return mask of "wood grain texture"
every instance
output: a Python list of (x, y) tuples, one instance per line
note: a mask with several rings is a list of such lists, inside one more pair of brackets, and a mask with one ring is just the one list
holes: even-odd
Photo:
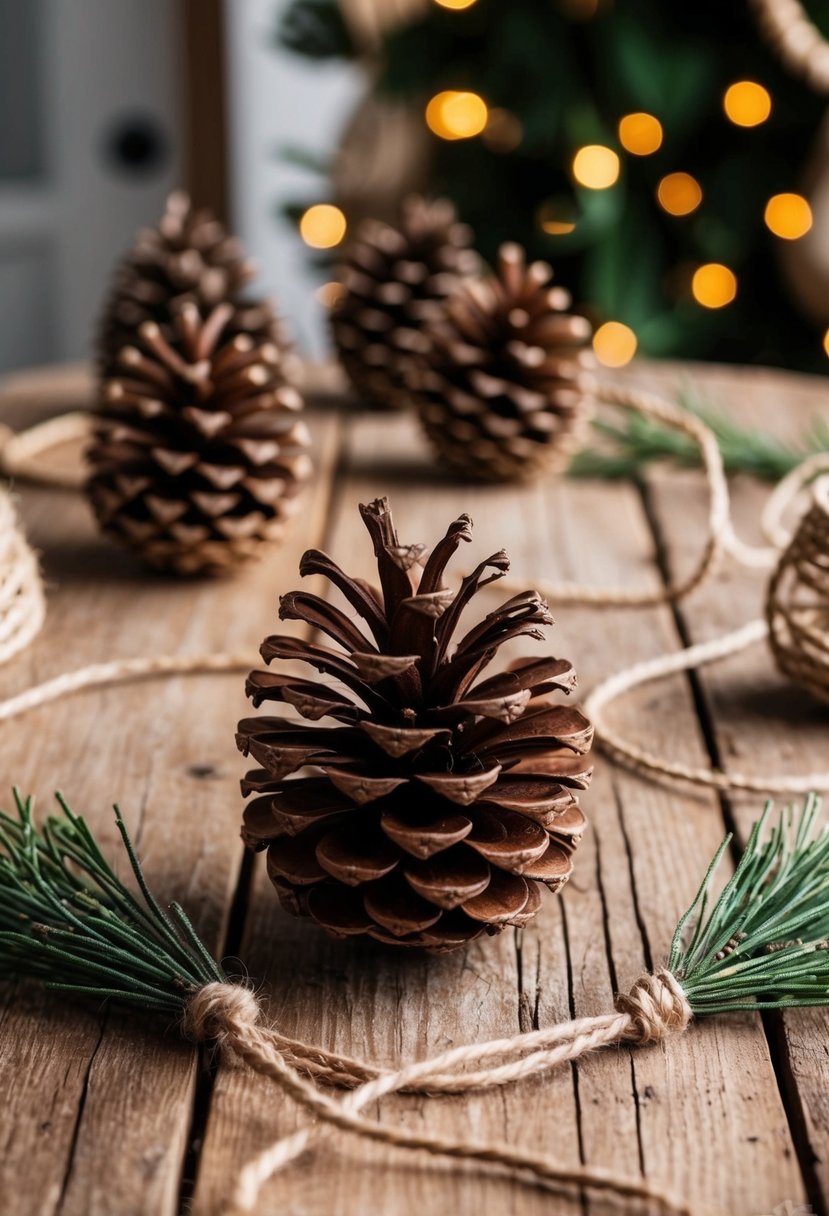
[[(44, 796), (59, 782), (109, 845), (115, 844), (107, 804), (119, 796), (159, 894), (183, 901), (212, 946), (223, 942), (232, 901), (238, 951), (285, 1032), (388, 1065), (470, 1041), (608, 1010), (614, 994), (664, 955), (672, 929), (731, 817), (743, 829), (758, 808), (642, 781), (598, 758), (596, 779), (583, 804), (592, 822), (564, 895), (546, 897), (540, 917), (522, 932), (476, 942), (459, 954), (429, 959), (363, 942), (338, 942), (280, 910), (258, 857), (250, 888), (240, 871), (238, 778), (244, 766), (231, 743), (235, 720), (246, 711), (239, 676), (148, 683), (84, 695), (3, 726), (0, 775)], [(251, 649), (275, 626), (277, 595), (296, 586), (301, 549), (321, 544), (352, 572), (371, 574), (370, 549), (355, 506), (388, 492), (404, 539), (434, 541), (463, 509), (475, 519), (475, 542), (458, 557), (458, 571), (504, 544), (529, 587), (536, 578), (640, 584), (661, 579), (659, 541), (676, 569), (693, 561), (704, 504), (696, 474), (656, 478), (645, 500), (633, 486), (559, 481), (518, 488), (465, 486), (439, 473), (409, 418), (361, 416), (347, 420), (343, 447), (333, 414), (311, 415), (320, 449), (318, 486), (282, 551), (229, 582), (180, 584), (140, 575), (130, 559), (95, 536), (83, 505), (70, 495), (24, 490), (24, 515), (50, 581), (49, 620), (37, 645), (0, 672), (0, 695), (87, 661), (154, 650)], [(382, 1113), (408, 1126), (510, 1141), (671, 1186), (701, 1215), (767, 1216), (778, 1204), (810, 1202), (825, 1215), (829, 1072), (825, 1016), (806, 1013), (768, 1022), (748, 1014), (706, 1023), (662, 1048), (612, 1050), (548, 1077), (470, 1099), (386, 1098)], [(0, 1186), (10, 1214), (170, 1216), (181, 1206), (183, 1172), (194, 1175), (193, 1216), (219, 1216), (240, 1165), (276, 1135), (303, 1124), (305, 1118), (267, 1083), (232, 1065), (196, 1084), (196, 1055), (176, 1038), (127, 1015), (59, 1003), (47, 995), (7, 988), (0, 993), (0, 1084), (8, 1096), (0, 1112)], [(259, 1210), (308, 1216), (429, 1213), (601, 1216), (612, 1208), (590, 1195), (553, 1195), (512, 1181), (324, 1132), (307, 1155), (266, 1186)], [(703, 677), (701, 700), (682, 676), (642, 691), (613, 709), (622, 728), (685, 761), (704, 762), (714, 739), (733, 762), (825, 766), (827, 716), (798, 708), (796, 739), (782, 737), (778, 709), (797, 702), (767, 671), (740, 662)], [(755, 613), (758, 578), (731, 571), (675, 617), (671, 610), (557, 610), (548, 650), (574, 659), (584, 688), (624, 665), (680, 646), (682, 632), (708, 637)], [(803, 378), (699, 369), (725, 395), (769, 402), (800, 417), (822, 396), (820, 383)], [(34, 417), (44, 404), (16, 378), (17, 416)], [(756, 513), (757, 489), (739, 484), (740, 518)], [(663, 367), (635, 375), (673, 388), (676, 370)], [(497, 584), (479, 597), (482, 612), (499, 602)]]
[[(0, 1037), (0, 1091), (10, 1096), (0, 1111), (2, 1210), (11, 1214), (162, 1216), (176, 1211), (194, 1092), (195, 1054), (163, 1025), (148, 1029), (126, 1015), (3, 989)], [(235, 722), (245, 706), (241, 675), (149, 681), (89, 693), (42, 709), (3, 726), (1, 779), (6, 792), (13, 783), (36, 794), (44, 810), (57, 786), (89, 820), (106, 850), (118, 856), (110, 803), (118, 799), (160, 899), (179, 898), (212, 948), (220, 949), (243, 854), (238, 835), (238, 767), (233, 741)], [(309, 497), (286, 546), (232, 580), (177, 582), (147, 575), (129, 557), (98, 536), (84, 501), (71, 493), (23, 489), (23, 515), (32, 543), (41, 552), (49, 599), (46, 627), (29, 651), (0, 672), (0, 696), (62, 671), (109, 658), (157, 653), (255, 650), (276, 597), (275, 563), (295, 565), (302, 550), (316, 538), (325, 506), (339, 422), (330, 412), (314, 418), (320, 472), (316, 494)]]
[[(740, 656), (698, 673), (714, 754), (726, 770), (803, 772), (826, 768), (829, 711), (776, 672), (769, 649), (763, 644)], [(825, 1213), (829, 1182), (829, 1009), (792, 1011), (768, 1017), (770, 1036), (814, 1210)], [(795, 438), (814, 414), (829, 420), (829, 404), (810, 379), (777, 373), (710, 369), (699, 378), (711, 396), (742, 421)], [(768, 575), (730, 563), (719, 580), (679, 607), (683, 628), (692, 643), (718, 636), (762, 612)], [(681, 561), (693, 550), (694, 534), (702, 520), (694, 478), (658, 475), (653, 478), (652, 499), (657, 522), (664, 535), (668, 562)], [(732, 483), (736, 529), (742, 538), (760, 544), (758, 519), (769, 488), (740, 477)], [(757, 811), (756, 798), (730, 797), (726, 811), (743, 840)]]

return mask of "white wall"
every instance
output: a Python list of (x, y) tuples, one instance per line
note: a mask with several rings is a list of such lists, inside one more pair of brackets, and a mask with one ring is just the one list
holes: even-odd
[(324, 312), (313, 293), (321, 280), (309, 265), (309, 253), (294, 228), (280, 213), (283, 201), (324, 198), (325, 184), (317, 175), (288, 164), (279, 155), (283, 145), (302, 146), (323, 154), (331, 151), (360, 91), (359, 75), (354, 65), (303, 60), (275, 44), (275, 32), (280, 14), (287, 8), (288, 0), (225, 0), (228, 58), (229, 129), (232, 223), (262, 270), (256, 288), (275, 297), (304, 352), (318, 356), (326, 347)]

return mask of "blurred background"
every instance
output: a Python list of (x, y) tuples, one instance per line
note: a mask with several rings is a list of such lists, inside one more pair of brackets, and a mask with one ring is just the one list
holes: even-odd
[[(261, 268), (256, 290), (274, 293), (305, 351), (317, 357), (327, 350), (325, 309), (332, 296), (336, 257), (366, 215), (394, 220), (403, 197), (413, 191), (447, 194), (474, 230), (479, 249), (490, 260), (501, 241), (515, 238), (548, 262), (596, 327), (595, 353), (606, 366), (621, 366), (636, 354), (772, 364), (820, 372), (829, 370), (829, 143), (825, 95), (785, 64), (759, 27), (757, 3), (705, 0), (681, 7), (653, 0), (0, 0), (0, 369), (84, 357), (112, 264), (139, 226), (158, 221), (167, 192), (180, 184), (234, 227)], [(810, 0), (807, 14), (821, 30), (829, 30), (829, 0)]]

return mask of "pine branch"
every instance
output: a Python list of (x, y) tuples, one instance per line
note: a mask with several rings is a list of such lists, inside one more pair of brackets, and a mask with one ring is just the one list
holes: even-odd
[[(782, 811), (765, 839), (765, 831), (771, 812), (770, 802), (754, 827), (738, 866), (711, 910), (707, 912), (714, 875), (732, 837), (724, 839), (694, 900), (677, 925), (667, 967), (678, 978), (696, 1016), (742, 1009), (772, 1009), (829, 1003), (829, 827), (815, 832), (821, 800), (810, 794), (801, 812), (790, 806)], [(685, 930), (696, 915), (696, 925), (688, 943), (683, 945)]]
[(48, 987), (117, 1001), (167, 1013), (180, 1012), (191, 994), (207, 983), (227, 981), (223, 971), (212, 958), (183, 912), (174, 905), (174, 918), (169, 917), (151, 893), (117, 806), (115, 818), (141, 899), (132, 894), (109, 866), (86, 822), (58, 795), (61, 814), (49, 817), (39, 832), (34, 823), (31, 799), (23, 799), (15, 789), (16, 818), (0, 812), (0, 975), (34, 978)]
[[(177, 904), (169, 917), (152, 895), (117, 807), (116, 819), (141, 899), (133, 895), (106, 862), (87, 824), (60, 799), (61, 814), (49, 818), (39, 832), (33, 820), (31, 801), (15, 793), (17, 817), (0, 813), (0, 975), (31, 978), (51, 988), (171, 1014), (181, 1014), (190, 996), (207, 983), (228, 981)], [(769, 803), (753, 830), (739, 864), (717, 900), (711, 901), (712, 881), (732, 838), (728, 836), (719, 848), (692, 903), (677, 925), (667, 965), (680, 982), (695, 1016), (745, 1009), (772, 1009), (829, 1004), (829, 826), (817, 831), (820, 800), (811, 794), (800, 811), (788, 806), (772, 823)]]
[[(611, 479), (634, 478), (652, 462), (669, 459), (685, 467), (699, 467), (700, 452), (689, 437), (665, 427), (642, 415), (632, 414), (622, 426), (598, 418), (593, 425), (600, 444), (578, 454), (570, 465), (571, 476)], [(723, 411), (707, 406), (686, 391), (680, 394), (680, 405), (704, 421), (717, 437), (727, 473), (744, 472), (766, 481), (778, 481), (809, 456), (829, 451), (829, 427), (821, 418), (815, 418), (796, 444), (790, 444), (770, 433), (739, 425)]]

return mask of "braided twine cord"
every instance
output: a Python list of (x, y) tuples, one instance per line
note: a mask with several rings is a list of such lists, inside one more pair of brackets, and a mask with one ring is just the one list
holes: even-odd
[(815, 93), (829, 96), (829, 42), (810, 19), (800, 0), (750, 0), (759, 30), (770, 47), (788, 70), (803, 80)]
[[(434, 1058), (389, 1071), (289, 1040), (259, 1023), (260, 1008), (254, 994), (239, 985), (211, 983), (192, 995), (185, 1017), (185, 1032), (197, 1041), (215, 1042), (224, 1053), (235, 1055), (255, 1071), (272, 1079), (280, 1089), (323, 1124), (393, 1147), (494, 1166), (521, 1180), (561, 1187), (586, 1187), (623, 1198), (649, 1201), (678, 1216), (692, 1216), (683, 1200), (643, 1180), (629, 1179), (603, 1168), (561, 1165), (553, 1155), (528, 1152), (507, 1143), (484, 1142), (411, 1131), (361, 1115), (362, 1108), (393, 1092), (419, 1093), (429, 1098), (446, 1093), (467, 1094), (541, 1075), (592, 1050), (613, 1045), (659, 1043), (672, 1034), (684, 1032), (693, 1015), (680, 983), (666, 969), (640, 978), (628, 994), (617, 995), (615, 1013), (575, 1021), (505, 1039), (456, 1047)], [(319, 1129), (315, 1124), (278, 1140), (243, 1167), (230, 1205), (233, 1211), (254, 1212), (263, 1183), (305, 1151)], [(327, 1083), (356, 1088), (342, 1100), (334, 1099), (302, 1075), (307, 1073)]]

